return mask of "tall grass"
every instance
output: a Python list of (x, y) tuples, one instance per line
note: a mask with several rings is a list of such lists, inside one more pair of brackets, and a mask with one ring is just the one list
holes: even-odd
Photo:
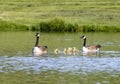
[(72, 24), (73, 23), (66, 23), (64, 20), (57, 18), (44, 22), (41, 22), (36, 25), (37, 26), (32, 26), (31, 30), (34, 31), (49, 32), (120, 32), (120, 26), (116, 27), (116, 26), (100, 25), (80, 25), (76, 23)]
[(24, 30), (29, 30), (29, 27), (25, 26), (26, 25), (17, 24), (10, 22), (0, 20), (0, 31), (24, 31), (22, 30), (26, 31)]
[(90, 25), (84, 24), (85, 25), (76, 23), (71, 23), (65, 22), (65, 20), (58, 18), (54, 18), (56, 19), (52, 19), (47, 21), (43, 21), (35, 25), (32, 25), (31, 27), (24, 25), (19, 24), (7, 21), (4, 21), (0, 20), (0, 31), (29, 31), (27, 30), (33, 31), (48, 32), (120, 32), (120, 26), (102, 25), (96, 25), (90, 24), (92, 25), (88, 24)]
[(37, 25), (35, 26), (33, 26), (31, 30), (35, 31), (38, 30), (42, 32), (77, 32), (78, 30), (78, 24), (75, 24), (65, 23), (65, 21), (61, 19), (56, 18), (54, 19), (53, 19), (49, 21), (45, 22), (41, 22)]
[(120, 26), (116, 27), (116, 26), (102, 25), (83, 25), (82, 28), (82, 32), (120, 32)]

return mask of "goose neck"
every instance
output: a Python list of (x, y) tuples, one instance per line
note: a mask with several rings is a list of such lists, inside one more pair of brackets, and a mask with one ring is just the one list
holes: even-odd
[(86, 46), (86, 39), (85, 37), (83, 44), (83, 46)]
[(38, 46), (39, 38), (40, 37), (36, 37), (36, 41), (35, 46)]

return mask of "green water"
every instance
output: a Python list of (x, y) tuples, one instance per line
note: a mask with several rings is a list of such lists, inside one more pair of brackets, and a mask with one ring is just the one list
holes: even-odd
[[(35, 41), (35, 36), (36, 32), (0, 32), (0, 84), (119, 84), (120, 80), (120, 38), (120, 34), (118, 33), (40, 33), (40, 38), (39, 45), (47, 45), (48, 47), (48, 53), (46, 57), (33, 57), (31, 54), (32, 48), (34, 47)], [(58, 48), (59, 50), (63, 51), (64, 48), (73, 47), (75, 47), (81, 50), (83, 42), (83, 40), (79, 38), (82, 34), (87, 36), (87, 45), (96, 44), (100, 44), (102, 47), (99, 56), (97, 55), (92, 56), (90, 55), (85, 56), (80, 52), (75, 55), (74, 54), (68, 55), (61, 54), (55, 55), (54, 53), (54, 49)]]
[[(119, 51), (120, 49), (120, 36), (119, 38), (120, 34), (118, 33), (40, 33), (40, 38), (39, 45), (47, 45), (48, 47), (48, 52), (53, 53), (54, 49), (57, 48), (61, 50), (63, 50), (63, 48), (74, 47), (78, 47), (76, 48), (80, 49), (82, 48), (83, 40), (81, 39), (80, 38), (81, 35), (86, 35), (87, 37), (87, 45), (98, 44), (102, 45), (102, 46), (101, 50), (114, 51)], [(23, 55), (27, 55), (31, 54), (31, 51), (34, 46), (35, 42), (35, 33), (37, 32), (0, 32), (0, 55), (2, 56), (6, 55), (9, 56), (13, 56), (21, 54)]]

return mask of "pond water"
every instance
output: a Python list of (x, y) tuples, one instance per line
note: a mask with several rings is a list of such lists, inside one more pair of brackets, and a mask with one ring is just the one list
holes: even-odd
[[(47, 54), (43, 56), (37, 57), (31, 55), (31, 51), (34, 46), (35, 40), (35, 33), (37, 32), (0, 32), (0, 39), (1, 37), (0, 44), (0, 73), (9, 73), (19, 71), (23, 71), (27, 74), (31, 74), (31, 70), (34, 74), (39, 74), (46, 71), (57, 71), (60, 73), (80, 74), (86, 74), (95, 73), (106, 72), (112, 75), (115, 74), (120, 75), (120, 36), (119, 38), (120, 34), (118, 33), (40, 33), (40, 40), (39, 44), (42, 45), (47, 45), (48, 47), (48, 52)], [(85, 54), (81, 52), (83, 40), (81, 39), (80, 38), (81, 35), (86, 35), (87, 37), (87, 45), (94, 44), (100, 44), (102, 47), (99, 53), (85, 53)], [(63, 49), (69, 47), (74, 47), (78, 48), (80, 52), (76, 53), (66, 54), (62, 53)], [(57, 54), (54, 53), (54, 49), (55, 49), (58, 48), (61, 52)]]
[(49, 57), (44, 58), (32, 57), (22, 57), (18, 56), (12, 57), (11, 57), (4, 56), (0, 57), (0, 72), (10, 72), (21, 71), (23, 70), (27, 72), (28, 73), (32, 70), (35, 72), (33, 73), (38, 73), (38, 74), (42, 72), (43, 71), (47, 71), (47, 70), (63, 72), (68, 72), (76, 74), (80, 73), (83, 74), (91, 73), (95, 72), (99, 72), (103, 71), (111, 73), (116, 73), (114, 74), (119, 73), (120, 75), (120, 58), (118, 57), (80, 57), (76, 56), (62, 57), (57, 57), (53, 58)]

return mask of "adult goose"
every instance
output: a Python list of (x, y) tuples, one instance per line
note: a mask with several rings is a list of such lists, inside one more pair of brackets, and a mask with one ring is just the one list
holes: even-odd
[(38, 33), (36, 33), (36, 42), (34, 48), (33, 47), (32, 52), (33, 56), (39, 56), (47, 53), (47, 46), (38, 46), (39, 40), (39, 38), (40, 34)]
[(86, 36), (84, 35), (79, 38), (82, 38), (84, 40), (83, 45), (82, 51), (85, 52), (96, 52), (100, 50), (101, 46), (102, 45), (96, 45), (86, 46)]

